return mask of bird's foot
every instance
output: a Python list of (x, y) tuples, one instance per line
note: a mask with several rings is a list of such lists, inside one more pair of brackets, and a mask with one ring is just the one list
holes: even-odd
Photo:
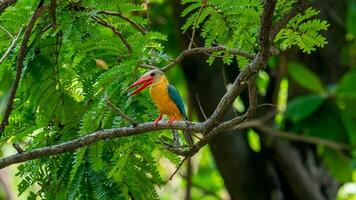
[(172, 125), (173, 121), (177, 120), (176, 119), (176, 117), (173, 117), (169, 119), (168, 122), (169, 125)]
[(162, 119), (162, 115), (158, 115), (160, 116), (154, 121), (154, 126), (156, 127), (157, 126), (159, 121)]

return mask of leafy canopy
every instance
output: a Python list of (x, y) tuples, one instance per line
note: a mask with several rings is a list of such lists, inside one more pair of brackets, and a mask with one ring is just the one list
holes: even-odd
[[(10, 118), (10, 123), (1, 139), (1, 144), (25, 141), (24, 149), (29, 150), (64, 142), (102, 129), (115, 128), (131, 125), (114, 112), (106, 102), (107, 97), (125, 113), (138, 122), (152, 121), (156, 114), (156, 109), (146, 95), (140, 95), (135, 98), (127, 98), (125, 88), (144, 71), (136, 67), (141, 63), (162, 65), (168, 62), (169, 56), (165, 53), (163, 43), (168, 39), (164, 34), (151, 30), (142, 33), (125, 19), (115, 16), (99, 13), (104, 10), (114, 11), (128, 18), (136, 24), (148, 29), (149, 25), (144, 1), (117, 0), (97, 1), (73, 1), (60, 2), (56, 9), (56, 26), (51, 26), (53, 20), (49, 12), (45, 12), (40, 18), (31, 35), (23, 70), (21, 83), (16, 96), (14, 108)], [(170, 132), (155, 132), (136, 136), (99, 142), (71, 153), (30, 161), (20, 165), (17, 174), (22, 180), (17, 187), (20, 195), (26, 191), (30, 194), (28, 199), (158, 199), (156, 186), (166, 184), (158, 170), (158, 158), (165, 157), (177, 165), (180, 161), (177, 156), (163, 149), (158, 142), (159, 135), (171, 136)], [(185, 8), (181, 15), (188, 19), (182, 29), (182, 33), (192, 29), (198, 29), (206, 47), (211, 47), (219, 44), (253, 53), (258, 49), (258, 31), (262, 9), (261, 0), (211, 0), (199, 11), (203, 4), (202, 0), (182, 0)], [(311, 8), (289, 21), (289, 25), (276, 36), (276, 45), (286, 48), (296, 45), (308, 53), (326, 44), (325, 38), (318, 33), (329, 26), (325, 21), (311, 18), (319, 13)], [(25, 26), (37, 6), (37, 0), (17, 1), (15, 6), (10, 7), (1, 15), (0, 24), (13, 34), (17, 33), (20, 28)], [(19, 49), (19, 44), (0, 67), (0, 111), (3, 112), (5, 101), (16, 67), (16, 59)], [(208, 61), (211, 65), (217, 56), (222, 56), (225, 63), (230, 64), (236, 58), (241, 68), (249, 61), (241, 57), (236, 57), (225, 52), (216, 52), (211, 55)], [(274, 16), (276, 20), (289, 11), (294, 1), (279, 0)], [(110, 24), (120, 32), (131, 48), (131, 52), (113, 30), (96, 23), (95, 19), (101, 19)], [(6, 50), (11, 41), (4, 32), (0, 33), (0, 52), (1, 56)], [(96, 59), (105, 60), (109, 67), (96, 66)]]

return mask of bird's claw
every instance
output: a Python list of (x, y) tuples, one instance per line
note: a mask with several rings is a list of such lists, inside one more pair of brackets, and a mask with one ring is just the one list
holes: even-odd
[(172, 125), (173, 121), (177, 120), (176, 119), (176, 117), (174, 117), (168, 120), (168, 125)]
[(153, 124), (154, 124), (154, 128), (155, 127), (157, 126), (159, 121), (162, 119), (162, 115), (158, 115), (160, 116), (155, 120)]

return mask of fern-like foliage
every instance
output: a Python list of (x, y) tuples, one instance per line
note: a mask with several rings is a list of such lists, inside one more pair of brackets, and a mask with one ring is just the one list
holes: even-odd
[[(106, 1), (99, 4), (95, 1), (87, 1), (81, 4), (70, 2), (57, 5), (57, 28), (47, 27), (51, 22), (47, 12), (40, 18), (32, 34), (25, 62), (24, 74), (10, 121), (1, 143), (28, 141), (24, 147), (28, 150), (59, 143), (106, 128), (115, 128), (130, 125), (116, 114), (106, 103), (105, 99), (110, 98), (113, 103), (138, 122), (150, 121), (154, 116), (155, 108), (146, 97), (127, 99), (124, 89), (138, 76), (133, 74), (137, 64), (142, 62), (155, 63), (161, 62), (160, 58), (154, 56), (162, 53), (163, 47), (159, 41), (167, 39), (163, 34), (152, 31), (143, 34), (131, 26), (126, 20), (113, 16), (103, 16), (94, 10), (112, 10), (128, 17), (141, 26), (147, 25), (147, 19), (138, 15), (133, 15), (132, 12), (145, 12), (141, 2), (123, 1)], [(29, 194), (28, 199), (159, 199), (155, 186), (164, 184), (157, 168), (156, 158), (163, 154), (157, 154), (159, 133), (169, 136), (169, 132), (147, 134), (135, 137), (113, 140), (109, 142), (99, 142), (75, 152), (20, 164), (18, 174), (22, 179), (18, 186), (20, 195), (25, 192)], [(11, 23), (13, 19), (18, 19), (19, 26), (10, 26), (18, 29), (25, 23), (36, 6), (36, 2), (18, 3), (13, 9), (27, 10), (21, 18), (15, 16), (17, 12), (5, 12), (1, 19), (4, 26)], [(94, 23), (92, 16), (101, 17), (120, 31), (133, 49), (130, 55), (120, 39), (109, 29)], [(15, 58), (10, 56), (5, 65), (1, 69), (0, 76), (12, 75)], [(95, 65), (95, 59), (103, 59), (109, 64), (109, 70), (103, 70)], [(166, 151), (165, 155), (173, 159), (177, 164), (177, 157)], [(7, 44), (1, 43), (1, 52), (7, 48)], [(77, 10), (86, 6), (89, 10)], [(15, 48), (14, 54), (19, 50)]]
[[(156, 109), (146, 95), (139, 95), (134, 98), (128, 98), (125, 90), (144, 70), (136, 68), (139, 63), (158, 64), (169, 61), (163, 45), (167, 38), (164, 34), (152, 30), (142, 33), (126, 20), (117, 16), (105, 15), (98, 11), (108, 10), (119, 13), (148, 30), (149, 23), (143, 0), (71, 1), (59, 1), (56, 10), (56, 27), (51, 26), (52, 18), (47, 10), (39, 19), (32, 32), (28, 45), (21, 82), (17, 92), (9, 124), (0, 140), (0, 145), (18, 141), (27, 151), (68, 141), (102, 129), (117, 128), (131, 125), (123, 119), (105, 102), (107, 98), (125, 113), (138, 122), (152, 121), (156, 114)], [(22, 178), (18, 186), (19, 195), (28, 194), (28, 199), (158, 199), (157, 187), (164, 184), (158, 169), (157, 160), (164, 156), (177, 166), (180, 162), (179, 157), (164, 149), (158, 142), (159, 135), (172, 136), (170, 131), (159, 131), (136, 136), (99, 142), (72, 152), (27, 162), (19, 166), (17, 175)], [(262, 6), (260, 0), (209, 0), (205, 6), (201, 0), (182, 0), (186, 8), (181, 14), (188, 19), (182, 28), (183, 33), (196, 28), (204, 40), (204, 46), (211, 47), (219, 44), (253, 53), (258, 49), (258, 31)], [(307, 53), (319, 46), (323, 46), (327, 41), (318, 33), (329, 25), (324, 21), (312, 18), (319, 13), (313, 9), (309, 9), (302, 14), (297, 16), (277, 35), (276, 42), (287, 47), (297, 45)], [(27, 23), (38, 2), (33, 0), (18, 2), (1, 14), (0, 25), (14, 35)], [(16, 70), (16, 60), (19, 50), (18, 43), (0, 68), (0, 113), (2, 113), (7, 95)], [(294, 1), (279, 0), (275, 16), (276, 20), (291, 9)], [(119, 37), (110, 29), (95, 22), (96, 17), (102, 19), (120, 32), (131, 48), (131, 53)], [(232, 63), (236, 57), (225, 52), (216, 52), (210, 56), (208, 62), (212, 63), (216, 57), (223, 57), (223, 61), (228, 64)], [(0, 31), (0, 56), (6, 51), (11, 41), (5, 32)], [(96, 66), (95, 59), (105, 60), (108, 65), (108, 70)], [(238, 57), (239, 67), (245, 66), (248, 60)]]
[(276, 37), (275, 41), (280, 43), (281, 48), (288, 48), (296, 44), (302, 51), (306, 53), (310, 53), (316, 50), (316, 47), (324, 47), (325, 44), (327, 44), (326, 38), (320, 34), (320, 31), (328, 29), (329, 24), (324, 20), (317, 19), (313, 18), (320, 13), (313, 8), (308, 8), (307, 10), (293, 18), (284, 29), (281, 30)]
[[(187, 6), (181, 15), (186, 17), (189, 15), (185, 24), (182, 28), (183, 32), (185, 32), (190, 28), (194, 28), (201, 29), (201, 36), (204, 38), (206, 47), (210, 47), (219, 44), (223, 44), (230, 48), (237, 48), (253, 53), (257, 47), (256, 38), (258, 33), (259, 17), (261, 10), (261, 2), (258, 0), (245, 0), (239, 1), (229, 0), (225, 1), (213, 0), (209, 1), (204, 6), (201, 0), (183, 0), (182, 3)], [(225, 63), (230, 64), (234, 57), (226, 53), (219, 52), (213, 54), (208, 61), (210, 64), (214, 61), (216, 56), (223, 56)], [(239, 58), (240, 66), (244, 66), (248, 61), (243, 58)], [(203, 6), (201, 13), (199, 12), (199, 8)]]

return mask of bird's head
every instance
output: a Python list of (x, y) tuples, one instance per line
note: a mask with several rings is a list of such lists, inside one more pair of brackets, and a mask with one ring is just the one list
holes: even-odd
[(128, 95), (129, 96), (134, 95), (138, 93), (146, 88), (151, 85), (158, 81), (160, 77), (164, 75), (164, 74), (161, 70), (157, 69), (155, 69), (147, 72), (142, 76), (135, 82), (128, 87), (128, 89), (138, 86), (139, 86), (138, 88)]

